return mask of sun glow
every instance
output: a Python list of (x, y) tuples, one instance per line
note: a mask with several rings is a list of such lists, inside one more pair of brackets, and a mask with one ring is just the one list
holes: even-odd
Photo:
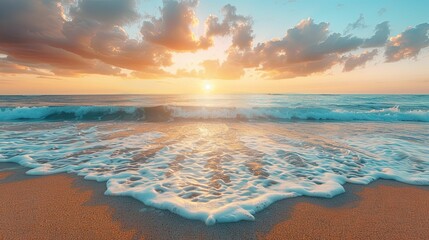
[(203, 84), (203, 90), (206, 92), (211, 92), (213, 89), (213, 85), (211, 83), (207, 82)]

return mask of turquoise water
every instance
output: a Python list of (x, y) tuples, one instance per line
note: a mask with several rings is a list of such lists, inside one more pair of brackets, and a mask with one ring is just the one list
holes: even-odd
[(406, 121), (429, 122), (429, 95), (203, 95), (197, 96), (169, 95), (93, 95), (91, 96), (0, 96), (0, 121), (29, 120), (88, 120), (95, 121), (99, 120), (156, 121), (169, 121), (177, 119), (223, 119), (285, 121), (312, 120), (349, 121)]
[(42, 175), (64, 172), (81, 176), (86, 179), (106, 182), (106, 195), (131, 196), (149, 206), (168, 210), (186, 218), (200, 220), (209, 225), (222, 222), (232, 222), (254, 219), (254, 214), (278, 200), (300, 196), (306, 196), (330, 198), (344, 192), (344, 183), (367, 184), (378, 179), (390, 179), (414, 185), (429, 185), (429, 95), (237, 95), (175, 96), (109, 95), (105, 96), (0, 96), (0, 162), (14, 162), (29, 168), (27, 174)]

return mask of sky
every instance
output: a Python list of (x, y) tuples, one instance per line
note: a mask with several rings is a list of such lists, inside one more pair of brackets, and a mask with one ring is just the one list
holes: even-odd
[(32, 0), (0, 0), (0, 94), (153, 94), (248, 93), (406, 93), (429, 93), (429, 1), (411, 0), (349, 0), (345, 1), (335, 0), (314, 1), (306, 0), (229, 0)]

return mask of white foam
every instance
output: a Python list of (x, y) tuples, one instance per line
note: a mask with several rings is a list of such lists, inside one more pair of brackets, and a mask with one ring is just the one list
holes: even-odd
[(360, 110), (353, 111), (347, 110), (319, 108), (299, 108), (277, 107), (242, 108), (195, 107), (171, 106), (167, 106), (172, 112), (172, 118), (197, 119), (240, 119), (240, 118), (252, 120), (270, 119), (273, 120), (323, 120), (346, 121), (414, 121), (429, 122), (429, 112), (420, 110), (400, 111), (399, 106), (395, 106), (391, 108), (385, 109), (364, 111)]
[[(232, 222), (244, 220), (253, 220), (256, 212), (281, 199), (305, 195), (309, 196), (330, 198), (344, 192), (343, 184), (348, 183), (366, 184), (380, 178), (391, 179), (415, 185), (429, 185), (429, 165), (427, 157), (429, 153), (427, 138), (428, 124), (393, 125), (385, 124), (326, 124), (253, 124), (249, 123), (229, 124), (214, 123), (210, 124), (194, 123), (174, 125), (145, 124), (142, 131), (142, 124), (85, 124), (56, 124), (16, 123), (0, 125), (0, 162), (14, 162), (30, 168), (28, 174), (43, 175), (64, 172), (75, 173), (89, 180), (107, 181), (106, 195), (131, 196), (150, 206), (171, 211), (184, 217), (203, 221), (208, 225), (223, 222)], [(33, 131), (28, 129), (37, 126)]]

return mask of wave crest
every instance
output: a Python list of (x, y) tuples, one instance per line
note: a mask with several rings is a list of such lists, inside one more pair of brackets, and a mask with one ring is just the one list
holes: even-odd
[(117, 106), (45, 106), (41, 107), (4, 107), (0, 108), (0, 121), (149, 121), (154, 122), (163, 121), (186, 120), (230, 120), (253, 121), (406, 121), (429, 122), (429, 111), (421, 110), (401, 111), (399, 106), (384, 109), (364, 111), (350, 111), (338, 109), (316, 108), (261, 107), (246, 108), (226, 107), (214, 107), (168, 106), (145, 107), (129, 106), (125, 107)]

